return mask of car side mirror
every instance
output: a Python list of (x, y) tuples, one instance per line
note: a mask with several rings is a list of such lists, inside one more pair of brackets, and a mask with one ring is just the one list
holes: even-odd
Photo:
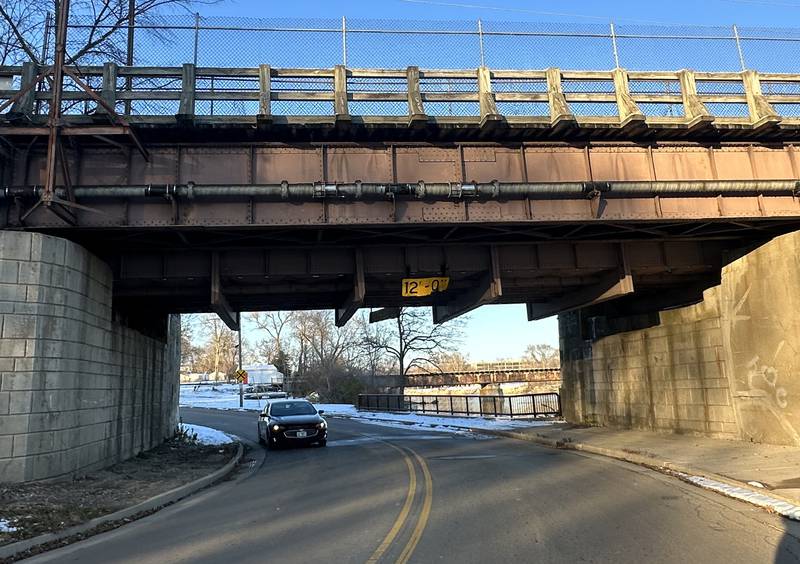
[(323, 410), (318, 410), (318, 414), (322, 414), (326, 411)]

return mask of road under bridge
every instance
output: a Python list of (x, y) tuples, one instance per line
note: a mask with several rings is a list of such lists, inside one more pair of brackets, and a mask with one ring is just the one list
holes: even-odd
[[(168, 314), (214, 311), (234, 329), (243, 310), (335, 308), (337, 324), (345, 324), (359, 308), (373, 308), (372, 320), (392, 318), (404, 306), (430, 306), (437, 324), (489, 303), (525, 303), (530, 320), (576, 310), (578, 318), (562, 318), (570, 380), (578, 420), (590, 419), (584, 406), (622, 405), (606, 422), (656, 427), (658, 421), (705, 421), (701, 432), (735, 435), (736, 421), (716, 421), (720, 404), (731, 406), (731, 372), (695, 387), (719, 392), (654, 393), (654, 357), (619, 344), (595, 359), (583, 344), (660, 323), (662, 310), (701, 303), (705, 291), (721, 283), (722, 273), (777, 236), (800, 227), (800, 118), (800, 75), (741, 72), (662, 72), (466, 69), (279, 69), (265, 64), (251, 68), (96, 66), (65, 65), (66, 7), (59, 12), (55, 64), (0, 67), (10, 90), (0, 90), (0, 244), (3, 315), (3, 390), (13, 389), (2, 428), (28, 438), (31, 449), (0, 452), (14, 479), (42, 478), (92, 467), (129, 455), (171, 432), (177, 384), (175, 324)], [(61, 451), (45, 422), (54, 400), (47, 377), (72, 382), (58, 411)], [(242, 110), (219, 117), (202, 111), (208, 101), (229, 101)], [(443, 107), (464, 102), (476, 105), (476, 114), (444, 115)], [(642, 397), (649, 399), (642, 417), (627, 409)], [(776, 272), (791, 282), (794, 266), (785, 260)], [(86, 444), (71, 444), (74, 428), (93, 439)], [(624, 369), (634, 383), (617, 386), (611, 381)], [(358, 115), (356, 102), (373, 102), (371, 115)], [(709, 351), (694, 354), (687, 362), (713, 362)], [(608, 358), (635, 358), (640, 366), (612, 364)], [(703, 324), (690, 341), (709, 345)], [(331, 111), (310, 113), (302, 109), (321, 102)], [(144, 393), (128, 375), (144, 378)]]

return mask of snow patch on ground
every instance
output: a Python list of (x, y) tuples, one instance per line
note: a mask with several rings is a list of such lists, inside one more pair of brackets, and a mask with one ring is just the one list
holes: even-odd
[(182, 429), (188, 436), (192, 438), (196, 437), (197, 442), (204, 445), (219, 445), (231, 443), (236, 441), (236, 439), (227, 434), (215, 429), (203, 426), (190, 424), (181, 424)]
[(223, 384), (212, 386), (198, 386), (196, 390), (194, 386), (181, 385), (180, 390), (180, 405), (186, 407), (193, 407), (217, 409), (241, 410), (243, 411), (247, 410), (260, 411), (265, 405), (265, 400), (251, 400), (245, 399), (243, 408), (239, 407), (238, 384)]
[[(469, 429), (506, 430), (552, 425), (552, 420), (513, 418), (494, 418), (438, 416), (413, 413), (392, 413), (359, 411), (351, 404), (331, 404), (319, 403), (314, 406), (323, 411), (325, 416), (347, 417), (360, 422), (405, 429), (420, 429), (447, 432), (463, 432)], [(261, 411), (266, 404), (265, 400), (244, 400), (244, 406), (239, 408), (238, 385), (226, 384), (212, 387), (208, 386), (200, 387), (196, 390), (190, 386), (181, 386), (180, 405), (184, 407), (193, 407), (245, 411)]]
[(771, 510), (783, 516), (791, 519), (800, 521), (800, 506), (775, 498), (763, 493), (731, 485), (699, 476), (693, 476), (686, 474), (679, 473), (680, 477), (688, 481), (705, 489), (711, 490), (733, 498), (745, 501), (763, 508)]
[(10, 522), (4, 519), (0, 519), (0, 533), (11, 533), (19, 531), (16, 527), (12, 526)]

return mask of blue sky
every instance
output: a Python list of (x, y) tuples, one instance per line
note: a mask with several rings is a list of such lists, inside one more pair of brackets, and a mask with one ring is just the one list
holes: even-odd
[(204, 15), (229, 15), (255, 17), (342, 17), (409, 19), (440, 19), (445, 20), (479, 18), (499, 20), (529, 21), (606, 22), (610, 21), (634, 23), (674, 23), (716, 25), (727, 25), (792, 26), (800, 24), (800, 0), (674, 0), (662, 2), (648, 2), (629, 0), (602, 1), (582, 0), (555, 3), (549, 0), (440, 0), (357, 0), (345, 1), (317, 0), (296, 0), (292, 2), (277, 2), (261, 0), (228, 0), (212, 6), (201, 6), (200, 12)]
[[(202, 16), (230, 16), (271, 18), (280, 17), (303, 18), (338, 18), (345, 16), (352, 18), (430, 20), (477, 20), (548, 22), (567, 22), (585, 24), (607, 24), (610, 20), (620, 24), (689, 24), (730, 26), (733, 22), (741, 26), (762, 27), (800, 26), (800, 0), (672, 0), (664, 2), (644, 2), (640, 0), (555, 2), (539, 0), (518, 1), (508, 0), (359, 0), (334, 2), (330, 0), (296, 0), (292, 2), (270, 2), (263, 0), (227, 0), (214, 5), (199, 7)], [(555, 318), (529, 323), (526, 319), (524, 306), (504, 306), (484, 306), (470, 315), (463, 350), (474, 361), (520, 356), (529, 343), (544, 343), (558, 346), (557, 322)]]

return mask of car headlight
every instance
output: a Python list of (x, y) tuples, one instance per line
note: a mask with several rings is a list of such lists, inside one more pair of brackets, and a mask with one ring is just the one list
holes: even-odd
[(272, 427), (274, 431), (278, 431), (280, 430), (280, 426), (276, 424), (274, 425), (272, 426), (274, 427)]
[(323, 422), (317, 424), (317, 427), (320, 429), (326, 429), (327, 427), (327, 423), (323, 421)]

